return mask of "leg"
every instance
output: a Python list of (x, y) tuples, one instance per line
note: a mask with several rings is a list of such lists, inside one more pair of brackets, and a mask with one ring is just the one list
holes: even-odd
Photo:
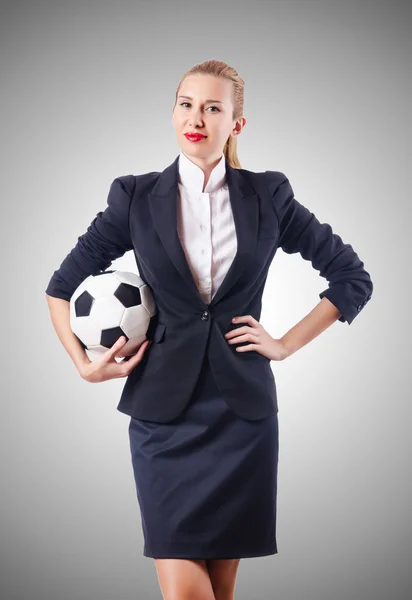
[(234, 593), (237, 573), (240, 561), (240, 559), (215, 559), (206, 561), (212, 585), (216, 600), (234, 600)]
[(154, 559), (159, 583), (164, 600), (216, 600), (213, 591), (208, 571), (207, 565), (205, 560), (180, 559), (158, 559)]

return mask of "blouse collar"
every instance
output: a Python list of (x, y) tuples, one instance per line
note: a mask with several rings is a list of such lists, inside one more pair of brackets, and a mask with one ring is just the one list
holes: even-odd
[[(178, 170), (179, 168), (179, 183), (192, 192), (199, 194), (203, 192), (204, 178), (204, 174), (201, 168), (193, 162), (181, 151), (179, 157)], [(214, 168), (209, 177), (204, 193), (210, 193), (216, 191), (226, 184), (226, 171), (225, 156), (223, 152), (220, 161)]]

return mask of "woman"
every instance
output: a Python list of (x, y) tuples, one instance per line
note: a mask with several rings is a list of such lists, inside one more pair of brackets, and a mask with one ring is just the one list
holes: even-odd
[[(132, 461), (145, 541), (144, 555), (154, 559), (164, 599), (232, 600), (240, 558), (276, 554), (276, 505), (278, 450), (278, 416), (274, 381), (269, 361), (285, 359), (338, 320), (350, 323), (371, 298), (372, 282), (355, 251), (293, 198), (292, 186), (281, 172), (254, 173), (241, 168), (236, 153), (237, 137), (247, 122), (243, 115), (243, 81), (234, 69), (219, 60), (209, 60), (189, 70), (178, 84), (172, 120), (181, 152), (177, 160), (163, 172), (116, 178), (111, 187), (106, 212), (100, 213), (52, 277), (46, 292), (56, 332), (84, 379), (93, 382), (128, 376), (118, 409), (130, 415), (129, 432)], [(115, 358), (125, 341), (121, 339), (103, 356), (91, 362), (69, 327), (69, 300), (76, 287), (88, 275), (108, 267), (113, 259), (134, 248), (140, 275), (152, 287), (161, 321), (153, 340), (146, 340), (133, 357), (118, 363)], [(278, 246), (288, 253), (299, 252), (331, 283), (316, 307), (280, 339), (271, 338), (259, 322), (261, 296), (268, 269)], [(159, 193), (160, 181), (169, 195)], [(232, 187), (235, 178), (240, 186)]]

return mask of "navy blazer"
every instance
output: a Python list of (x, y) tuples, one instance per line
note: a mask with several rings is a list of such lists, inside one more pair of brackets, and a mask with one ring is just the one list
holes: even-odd
[(296, 200), (289, 179), (280, 171), (255, 172), (230, 167), (226, 159), (226, 173), (238, 244), (236, 255), (223, 281), (209, 304), (205, 304), (199, 293), (177, 233), (178, 156), (164, 171), (117, 177), (111, 184), (104, 212), (99, 212), (51, 278), (45, 293), (69, 301), (77, 286), (88, 276), (106, 270), (114, 259), (133, 249), (140, 277), (151, 288), (157, 308), (149, 338), (153, 340), (142, 360), (127, 377), (117, 409), (136, 418), (166, 423), (178, 416), (189, 402), (207, 352), (215, 379), (228, 404), (239, 417), (254, 420), (264, 418), (278, 411), (276, 386), (270, 360), (256, 351), (237, 352), (236, 347), (242, 344), (228, 344), (224, 334), (234, 328), (232, 316), (249, 314), (260, 320), (262, 295), (270, 265), (278, 248), (289, 254), (299, 252), (328, 282), (328, 287), (318, 295), (328, 298), (340, 312), (339, 321), (350, 324), (371, 298), (373, 287), (370, 276), (352, 246), (343, 242), (327, 223), (320, 223), (314, 214)]

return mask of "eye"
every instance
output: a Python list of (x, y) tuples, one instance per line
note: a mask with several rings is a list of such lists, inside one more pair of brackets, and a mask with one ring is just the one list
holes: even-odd
[[(217, 108), (217, 107), (213, 105), (214, 106), (207, 107), (210, 108), (215, 108), (219, 113), (220, 111), (221, 110)], [(182, 106), (185, 104), (191, 105), (189, 104), (191, 103), (186, 102), (184, 102), (179, 105)]]

